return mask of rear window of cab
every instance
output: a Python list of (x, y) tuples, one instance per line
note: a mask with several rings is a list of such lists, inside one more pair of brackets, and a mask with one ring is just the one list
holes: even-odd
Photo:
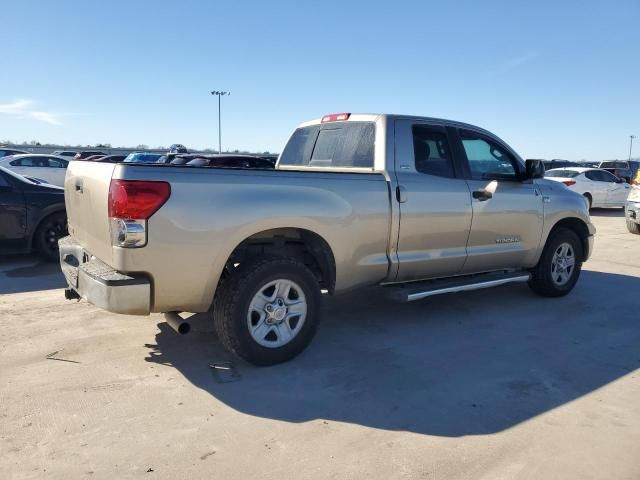
[(371, 122), (336, 122), (299, 128), (295, 131), (282, 153), (279, 164), (285, 166), (317, 167), (334, 168), (373, 168), (374, 161), (375, 124)]

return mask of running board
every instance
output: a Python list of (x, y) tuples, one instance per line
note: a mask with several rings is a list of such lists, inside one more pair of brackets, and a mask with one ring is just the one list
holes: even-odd
[(424, 282), (405, 284), (398, 287), (389, 287), (395, 289), (390, 295), (397, 300), (405, 302), (413, 301), (437, 295), (482, 289), (494, 287), (510, 283), (527, 282), (530, 278), (530, 274), (526, 272), (512, 272), (508, 273), (495, 273), (475, 275), (466, 277), (460, 277), (452, 279), (433, 280)]

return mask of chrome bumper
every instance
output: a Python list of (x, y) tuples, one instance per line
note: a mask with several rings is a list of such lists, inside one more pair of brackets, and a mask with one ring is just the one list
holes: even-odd
[(70, 235), (59, 240), (60, 262), (62, 271), (70, 288), (90, 303), (110, 312), (116, 313), (138, 315), (146, 315), (150, 314), (151, 294), (151, 283), (149, 279), (141, 275), (133, 276), (118, 272), (103, 262), (87, 253)]
[(640, 224), (640, 202), (632, 201), (627, 201), (625, 207), (625, 216), (627, 220)]

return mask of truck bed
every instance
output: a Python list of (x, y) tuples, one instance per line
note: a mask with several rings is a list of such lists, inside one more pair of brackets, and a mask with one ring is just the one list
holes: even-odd
[[(65, 194), (71, 236), (91, 255), (120, 272), (144, 274), (152, 281), (151, 312), (181, 311), (202, 312), (209, 308), (221, 273), (232, 252), (244, 240), (261, 232), (284, 228), (308, 230), (321, 236), (331, 248), (336, 266), (335, 291), (341, 291), (384, 280), (388, 276), (391, 208), (388, 182), (383, 174), (232, 169), (145, 164), (105, 164), (78, 161), (70, 163), (65, 183)], [(112, 179), (159, 181), (169, 182), (172, 191), (169, 199), (148, 221), (148, 242), (143, 248), (124, 248), (112, 246), (108, 212), (109, 185)]]

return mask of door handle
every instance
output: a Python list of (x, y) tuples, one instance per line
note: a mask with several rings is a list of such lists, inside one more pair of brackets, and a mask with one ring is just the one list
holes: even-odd
[(476, 199), (480, 201), (485, 201), (490, 199), (493, 197), (493, 193), (489, 191), (485, 190), (475, 190), (477, 191), (473, 191), (472, 195), (474, 199)]
[(83, 193), (83, 183), (81, 180), (77, 180), (75, 184), (75, 191), (81, 193)]
[(399, 204), (400, 203), (405, 203), (407, 200), (407, 192), (406, 188), (400, 185), (399, 184), (396, 188), (396, 198)]

